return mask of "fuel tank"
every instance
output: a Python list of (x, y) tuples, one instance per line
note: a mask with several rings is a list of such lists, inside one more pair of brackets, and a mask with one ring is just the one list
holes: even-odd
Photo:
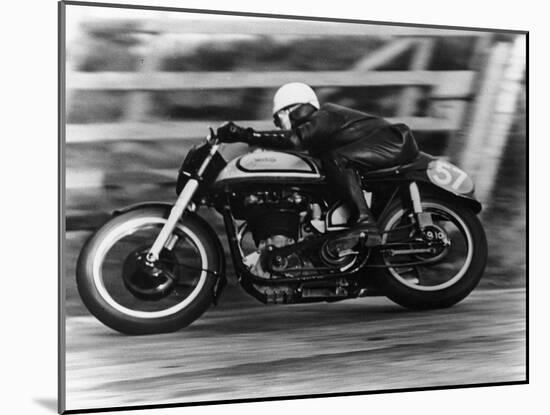
[(272, 183), (276, 182), (283, 183), (303, 183), (320, 182), (324, 180), (318, 161), (306, 155), (297, 153), (282, 152), (267, 150), (259, 150), (245, 154), (230, 161), (218, 175), (213, 184), (215, 187), (250, 182), (259, 183), (263, 182)]

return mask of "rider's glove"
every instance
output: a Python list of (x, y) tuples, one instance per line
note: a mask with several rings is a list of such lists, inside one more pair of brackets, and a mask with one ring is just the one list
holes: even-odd
[(225, 143), (229, 143), (242, 142), (248, 143), (254, 131), (250, 128), (246, 129), (237, 125), (232, 122), (225, 123), (217, 129), (217, 135), (221, 142)]

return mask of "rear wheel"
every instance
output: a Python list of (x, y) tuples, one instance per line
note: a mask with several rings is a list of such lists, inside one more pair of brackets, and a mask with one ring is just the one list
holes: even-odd
[[(422, 198), (422, 210), (430, 213), (433, 221), (433, 234), (437, 234), (444, 239), (445, 243), (433, 244), (430, 253), (396, 254), (396, 250), (382, 249), (381, 260), (384, 265), (391, 266), (385, 270), (381, 282), (385, 294), (393, 301), (405, 307), (413, 309), (432, 309), (449, 307), (464, 299), (476, 286), (483, 274), (487, 259), (487, 243), (483, 228), (476, 215), (465, 206), (445, 198), (433, 197)], [(383, 232), (383, 244), (414, 244), (424, 240), (419, 231), (412, 221), (411, 211), (404, 208), (401, 203), (395, 203), (379, 221), (380, 228)], [(427, 262), (421, 265), (407, 265), (423, 261)]]
[(81, 298), (91, 313), (107, 326), (127, 334), (148, 334), (173, 331), (185, 327), (201, 315), (211, 305), (216, 277), (210, 271), (217, 270), (219, 263), (215, 242), (199, 221), (187, 215), (178, 223), (169, 243), (161, 252), (159, 261), (151, 268), (143, 259), (168, 217), (168, 210), (161, 208), (144, 208), (120, 215), (108, 222), (86, 243), (79, 257), (77, 267), (77, 285)]

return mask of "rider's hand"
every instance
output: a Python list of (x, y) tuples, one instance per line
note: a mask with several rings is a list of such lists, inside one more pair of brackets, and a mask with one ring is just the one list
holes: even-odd
[(217, 130), (217, 135), (221, 142), (228, 143), (243, 142), (247, 142), (251, 134), (251, 129), (246, 129), (237, 125), (232, 122), (227, 122), (220, 126)]

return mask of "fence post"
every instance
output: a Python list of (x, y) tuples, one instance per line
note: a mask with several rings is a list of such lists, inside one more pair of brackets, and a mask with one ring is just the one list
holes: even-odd
[[(140, 56), (137, 72), (144, 73), (152, 73), (159, 69), (162, 57), (164, 52), (162, 45), (163, 35), (155, 32), (149, 40), (145, 40), (145, 44), (138, 47), (136, 50)], [(150, 118), (151, 99), (149, 91), (136, 90), (130, 93), (127, 99), (127, 103), (124, 118), (129, 121), (143, 121)]]
[(481, 77), (480, 89), (474, 105), (474, 109), (466, 134), (466, 142), (458, 159), (458, 164), (475, 178), (477, 175), (477, 168), (481, 160), (481, 154), (483, 147), (486, 143), (486, 136), (491, 125), (491, 116), (500, 82), (501, 82), (503, 74), (505, 62), (509, 52), (509, 44), (504, 42), (500, 42), (494, 45), (489, 55), (486, 67)]
[[(494, 35), (490, 33), (483, 33), (478, 36), (473, 45), (468, 65), (468, 68), (478, 73), (472, 87), (472, 91), (478, 91), (482, 84), (482, 78), (485, 72), (489, 55), (491, 50), (490, 48), (493, 41)], [(468, 138), (465, 130), (466, 126), (464, 120), (471, 120), (474, 113), (474, 106), (464, 102), (465, 106), (462, 123), (462, 128), (451, 133), (448, 138), (445, 151), (446, 156), (453, 162), (459, 164), (461, 163), (462, 151), (465, 148)]]
[(483, 146), (476, 184), (478, 197), (483, 203), (488, 204), (496, 179), (514, 117), (518, 97), (521, 91), (521, 82), (524, 76), (526, 52), (526, 39), (524, 35), (518, 35), (514, 40), (501, 84), (497, 94), (494, 108), (490, 123), (492, 128), (487, 134), (486, 144)]

